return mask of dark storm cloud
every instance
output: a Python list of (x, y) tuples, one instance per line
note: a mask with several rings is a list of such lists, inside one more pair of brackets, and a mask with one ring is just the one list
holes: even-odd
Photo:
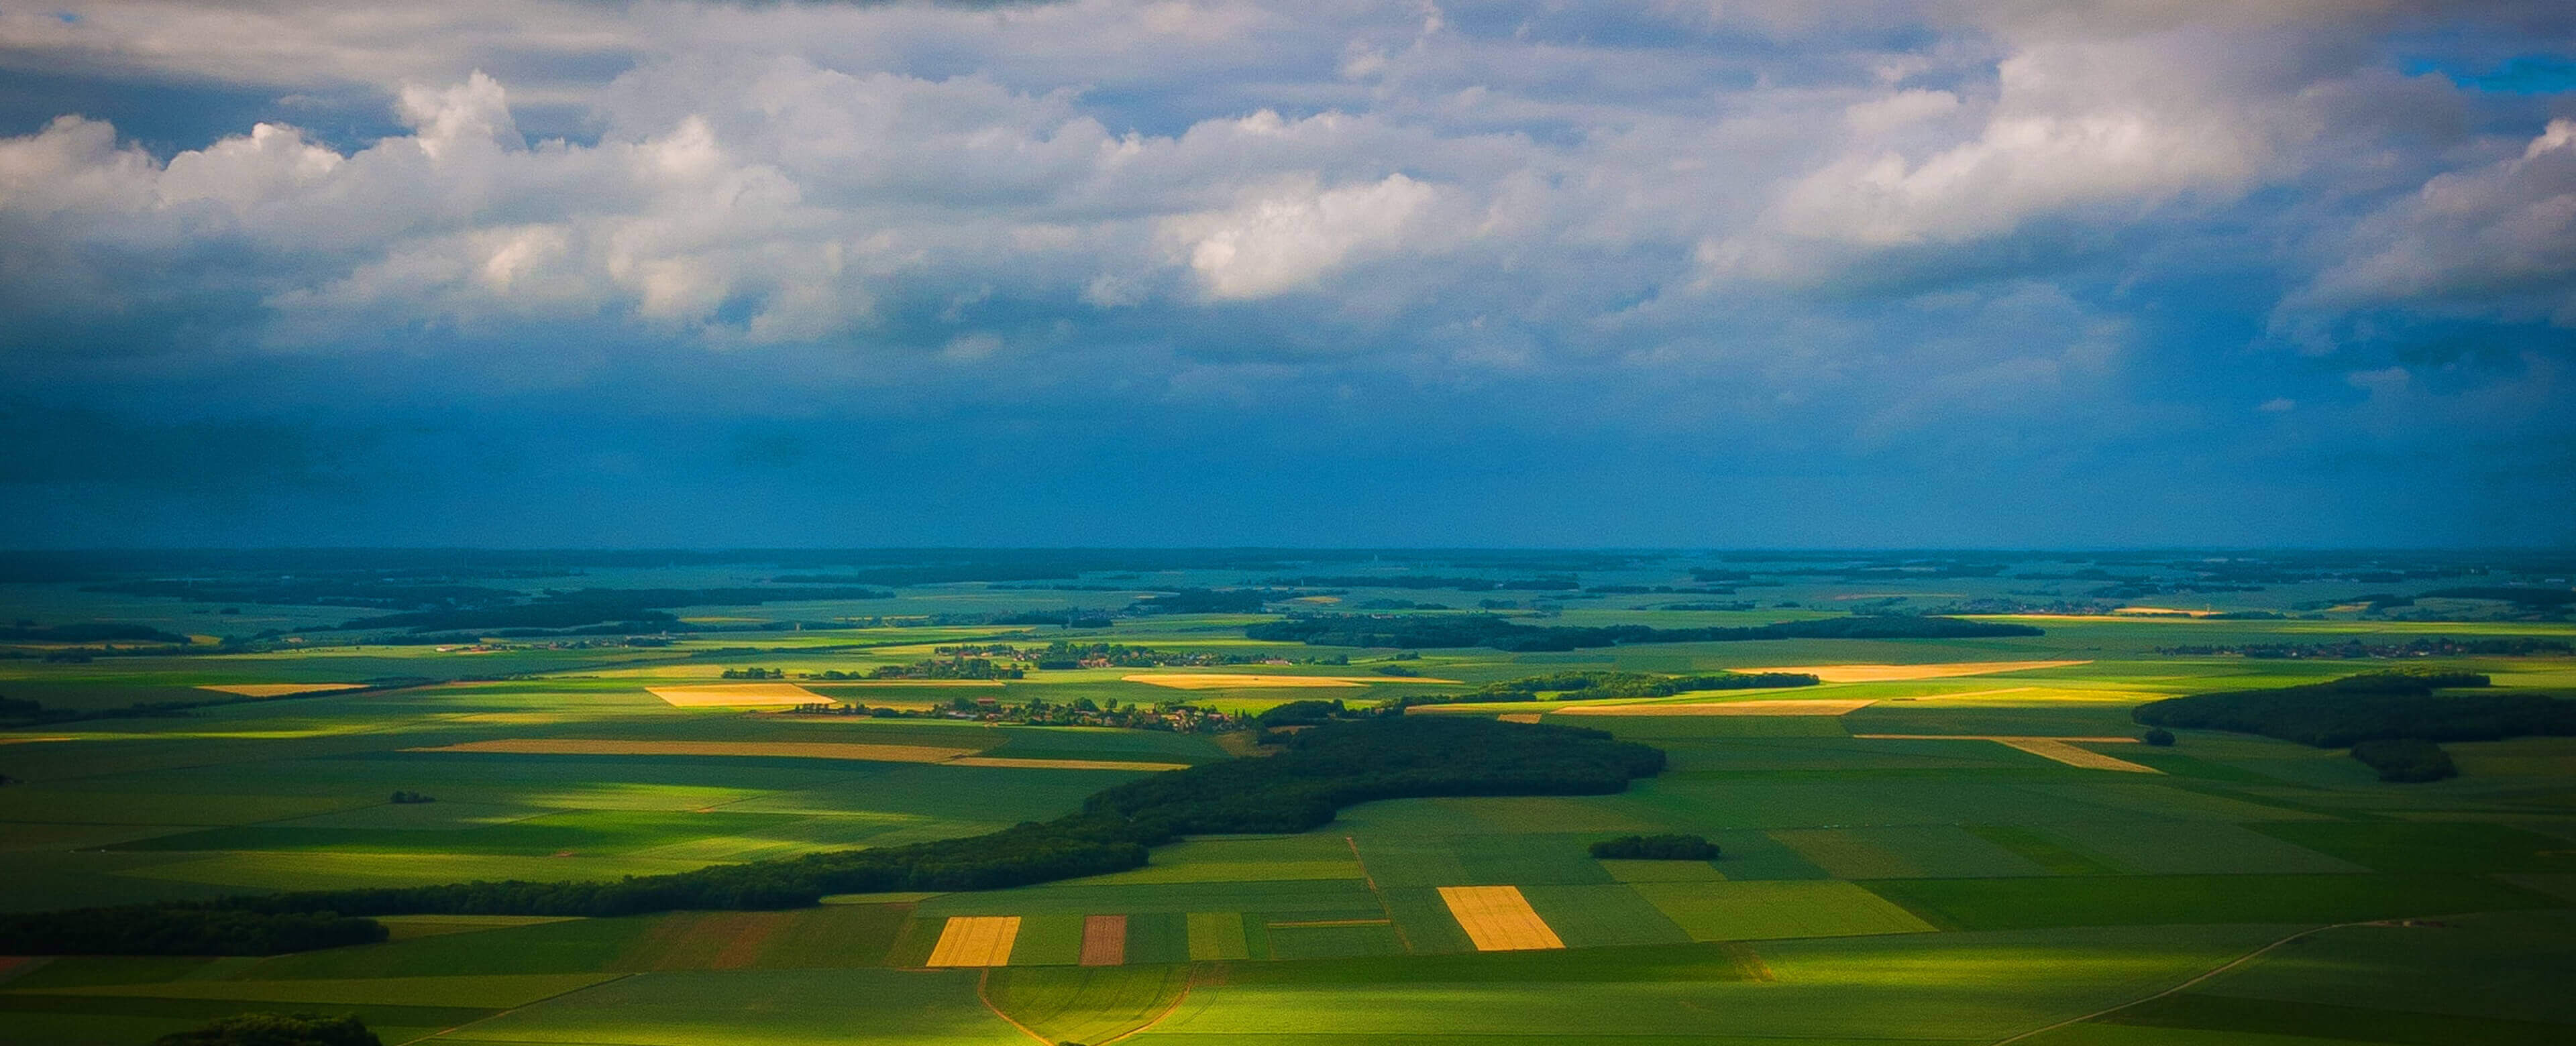
[[(2561, 5), (2233, 5), (2184, 2), (1698, 5), (1075, 3), (1036, 5), (498, 5), (70, 4), (68, 19), (0, 7), (0, 76), (26, 88), (0, 116), (0, 376), (35, 402), (0, 437), (59, 460), (8, 474), (20, 491), (82, 491), (0, 528), (4, 541), (234, 539), (520, 543), (1221, 542), (2027, 543), (2549, 541), (2567, 539), (2576, 193), (2563, 67), (2576, 35)], [(237, 494), (218, 519), (155, 516), (218, 489)]]

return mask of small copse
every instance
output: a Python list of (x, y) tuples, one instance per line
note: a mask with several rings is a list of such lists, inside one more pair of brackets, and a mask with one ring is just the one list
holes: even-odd
[(1593, 842), (1589, 847), (1589, 855), (1596, 859), (1705, 861), (1718, 858), (1722, 853), (1719, 846), (1699, 834), (1633, 835)]
[(382, 1046), (381, 1039), (354, 1016), (327, 1017), (309, 1014), (247, 1013), (220, 1018), (199, 1028), (157, 1038), (151, 1046)]

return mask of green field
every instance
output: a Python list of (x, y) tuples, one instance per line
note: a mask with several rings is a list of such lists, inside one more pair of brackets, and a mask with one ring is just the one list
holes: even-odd
[[(481, 740), (706, 741), (936, 746), (1003, 758), (1206, 764), (1252, 750), (1252, 735), (986, 723), (1016, 702), (1173, 703), (1247, 713), (1318, 695), (1360, 706), (1429, 684), (1182, 691), (1124, 680), (1131, 666), (1045, 671), (960, 693), (996, 700), (956, 718), (870, 718), (669, 705), (646, 687), (718, 684), (725, 669), (861, 673), (916, 663), (944, 644), (1078, 639), (1237, 659), (1164, 670), (1370, 678), (1383, 667), (1476, 684), (1550, 672), (2067, 661), (2013, 672), (1840, 683), (1723, 699), (1867, 699), (1847, 715), (1547, 715), (1663, 748), (1668, 769), (1612, 795), (1458, 796), (1361, 803), (1310, 833), (1180, 840), (1134, 871), (993, 890), (838, 897), (824, 907), (569, 918), (401, 915), (384, 943), (266, 957), (0, 957), (0, 1044), (133, 1046), (229, 1012), (304, 1009), (357, 1013), (387, 1041), (579, 1046), (1104, 1042), (1162, 1046), (1444, 1046), (1503, 1041), (1651, 1046), (1987, 1043), (2046, 1028), (2032, 1046), (2538, 1043), (2576, 1041), (2576, 739), (2450, 743), (2464, 775), (2430, 785), (2386, 785), (2343, 752), (2242, 735), (2186, 731), (2175, 746), (2095, 745), (2160, 774), (2083, 769), (1968, 736), (2134, 736), (2129, 709), (2162, 696), (2313, 681), (2400, 661), (2158, 652), (2177, 647), (2492, 637), (2569, 641), (2576, 626), (2553, 620), (2402, 621), (2345, 609), (2271, 619), (2031, 617), (2047, 634), (1963, 640), (1802, 640), (1649, 644), (1543, 652), (1315, 648), (1245, 640), (1246, 615), (1125, 615), (1101, 631), (930, 623), (929, 615), (1127, 606), (1138, 592), (1251, 584), (1264, 572), (1191, 569), (1083, 584), (1158, 584), (1132, 592), (922, 584), (883, 601), (683, 608), (682, 618), (802, 627), (680, 634), (654, 647), (498, 641), (485, 651), (381, 644), (63, 660), (0, 658), (0, 693), (74, 711), (221, 698), (179, 713), (56, 721), (0, 731), (1, 911), (30, 911), (318, 888), (614, 878), (968, 836), (1059, 816), (1139, 772), (745, 755), (604, 755), (413, 751)], [(1830, 616), (1855, 591), (1998, 598), (2041, 581), (1986, 576), (1856, 582), (1782, 571), (1753, 610), (1659, 610), (1693, 595), (1622, 592), (1498, 610), (1540, 625), (1695, 627)], [(1513, 886), (1564, 948), (1480, 953), (1440, 888)], [(218, 616), (61, 585), (0, 584), (28, 618), (108, 613), (195, 633)], [(924, 969), (949, 918), (1018, 916), (1007, 966)], [(2409, 657), (2489, 674), (2503, 688), (2576, 693), (2576, 657)], [(1593, 860), (1590, 842), (1665, 831), (1702, 834), (1723, 848), (1715, 861)], [(596, 584), (668, 588), (766, 583), (766, 572), (641, 567), (599, 570)], [(2356, 581), (2213, 594), (2221, 608), (2282, 612), (2371, 591)], [(348, 693), (233, 701), (198, 686), (382, 681)], [(241, 621), (308, 630), (349, 616), (325, 607), (247, 607)], [(1437, 600), (1469, 610), (1494, 594), (1355, 587), (1332, 598)], [(871, 702), (954, 696), (936, 688), (815, 684), (815, 690)], [(1636, 566), (1583, 575), (1632, 587), (1695, 585), (1667, 568)], [(1085, 965), (1087, 926), (1121, 926), (1110, 965)]]

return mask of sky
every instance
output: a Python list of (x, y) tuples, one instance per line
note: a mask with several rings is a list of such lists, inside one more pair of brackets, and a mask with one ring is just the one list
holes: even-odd
[(2576, 10), (2558, 0), (1704, 0), (1464, 2), (1201, 0), (1024, 3), (0, 0), (0, 546), (704, 546), (1114, 545), (1840, 547), (2563, 546), (2576, 541)]

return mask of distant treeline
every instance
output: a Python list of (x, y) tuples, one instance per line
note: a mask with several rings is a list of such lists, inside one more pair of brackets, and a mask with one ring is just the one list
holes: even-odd
[(2324, 748), (2341, 747), (2368, 740), (2484, 741), (2515, 737), (2576, 735), (2576, 702), (2533, 693), (2434, 694), (2439, 689), (2486, 687), (2488, 676), (2463, 672), (2381, 671), (2299, 686), (2202, 694), (2150, 702), (2133, 709), (2133, 718), (2141, 724), (2178, 729), (2215, 729), (2257, 734)]
[(1074, 563), (972, 563), (874, 568), (836, 575), (783, 575), (770, 579), (776, 584), (819, 585), (875, 585), (901, 587), (983, 581), (991, 582), (1070, 579), (1079, 576), (1082, 568)]
[(0, 916), (0, 954), (27, 955), (91, 954), (158, 955), (266, 955), (384, 941), (388, 929), (371, 919), (343, 917), (331, 911), (264, 912), (212, 906), (165, 904)]
[(1065, 610), (1036, 610), (1007, 612), (991, 615), (985, 619), (985, 623), (1007, 626), (1037, 626), (1045, 625), (1087, 629), (1106, 628), (1113, 624), (1113, 620), (1104, 611), (1069, 609)]
[(23, 621), (12, 625), (0, 626), (0, 641), (18, 641), (52, 643), (86, 643), (120, 641), (147, 642), (186, 645), (189, 638), (141, 625), (91, 622), (43, 625)]
[(2426, 636), (2399, 643), (2366, 643), (2357, 639), (2339, 643), (2285, 643), (2159, 647), (2156, 653), (2186, 656), (2236, 655), (2254, 659), (2377, 659), (2438, 656), (2543, 656), (2576, 653), (2568, 642), (2527, 637), (2488, 638), (2463, 640)]
[(1579, 581), (1571, 577), (1496, 581), (1490, 579), (1428, 575), (1355, 575), (1351, 576), (1321, 576), (1277, 577), (1266, 579), (1261, 584), (1285, 587), (1320, 588), (1381, 588), (1414, 590), (1437, 589), (1468, 591), (1571, 591), (1580, 587)]
[(1906, 616), (1854, 616), (1774, 623), (1761, 626), (1661, 629), (1646, 626), (1558, 627), (1521, 625), (1498, 615), (1303, 615), (1246, 627), (1246, 636), (1258, 640), (1302, 642), (1311, 645), (1411, 648), (1487, 647), (1516, 652), (1556, 651), (1638, 644), (1803, 639), (1943, 639), (2042, 635), (2041, 629), (2024, 625), (1970, 621), (1954, 618)]
[(1278, 756), (1227, 761), (1147, 776), (1094, 794), (1075, 814), (978, 836), (882, 848), (831, 852), (608, 882), (543, 883), (518, 881), (308, 892), (31, 915), (0, 915), (0, 954), (254, 954), (382, 939), (379, 924), (344, 917), (398, 914), (480, 914), (609, 916), (684, 909), (765, 910), (807, 906), (832, 893), (991, 889), (1132, 869), (1146, 864), (1148, 848), (1188, 834), (1299, 833), (1330, 822), (1342, 806), (1383, 799), (1438, 796), (1609, 794), (1664, 768), (1662, 751), (1589, 729), (1501, 723), (1480, 718), (1397, 717), (1322, 725), (1292, 738)]
[(1150, 614), (1260, 613), (1270, 601), (1295, 598), (1299, 593), (1269, 589), (1220, 589), (1186, 588), (1168, 594), (1149, 596), (1136, 602), (1132, 608), (1136, 612)]
[(210, 694), (202, 699), (135, 703), (125, 707), (84, 709), (48, 708), (37, 701), (0, 696), (0, 730), (90, 720), (186, 716), (195, 709), (259, 701), (273, 701), (329, 695), (344, 696), (365, 690), (388, 689), (419, 685), (430, 681), (425, 679), (402, 678), (371, 680), (356, 691), (344, 688), (270, 698)]
[(590, 589), (548, 593), (530, 603), (395, 614), (350, 621), (338, 627), (344, 630), (407, 629), (418, 632), (461, 629), (564, 628), (613, 622), (640, 631), (677, 621), (666, 607), (753, 605), (771, 602), (867, 600), (893, 598), (888, 590), (859, 588)]
[(395, 610), (487, 606), (507, 603), (523, 596), (519, 591), (484, 586), (436, 583), (354, 574), (298, 577), (253, 576), (211, 579), (157, 579), (124, 581), (84, 586), (84, 591), (167, 598), (204, 603), (337, 606)]
[(2417, 598), (2474, 599), (2504, 601), (2528, 606), (2558, 607), (2576, 604), (2576, 589), (2494, 586), (2449, 588), (2421, 593)]
[(1572, 701), (1617, 698), (1655, 698), (1696, 691), (1810, 686), (1820, 684), (1817, 676), (1801, 673), (1738, 673), (1730, 672), (1685, 676), (1672, 676), (1604, 671), (1574, 671), (1489, 683), (1461, 693), (1408, 695), (1396, 698), (1379, 707), (1398, 709), (1406, 706), (1435, 704), (1534, 701), (1551, 694), (1554, 700)]

